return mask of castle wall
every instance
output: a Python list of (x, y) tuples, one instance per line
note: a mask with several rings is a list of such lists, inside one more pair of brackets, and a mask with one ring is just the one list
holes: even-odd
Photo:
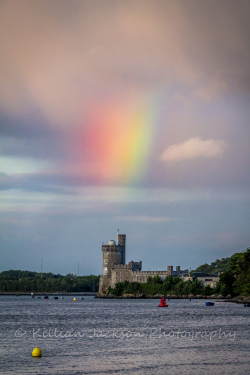
[(127, 281), (132, 282), (146, 283), (149, 277), (159, 276), (164, 281), (165, 277), (170, 275), (170, 271), (133, 271), (132, 268), (132, 262), (133, 264), (132, 260), (128, 265), (115, 265), (112, 267), (111, 274), (111, 287), (114, 288), (115, 284), (118, 282), (123, 282), (127, 280)]
[(163, 281), (167, 276), (171, 275), (172, 274), (168, 271), (134, 271), (132, 275), (133, 281), (141, 283), (146, 283), (149, 277), (159, 276)]

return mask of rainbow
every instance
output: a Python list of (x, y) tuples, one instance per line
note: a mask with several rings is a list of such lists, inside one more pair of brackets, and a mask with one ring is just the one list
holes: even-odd
[(148, 101), (137, 101), (122, 103), (118, 103), (114, 101), (97, 106), (98, 110), (91, 109), (82, 124), (75, 138), (74, 147), (76, 151), (76, 164), (78, 167), (78, 174), (86, 176), (91, 180), (98, 181), (101, 183), (112, 183), (126, 185), (139, 183), (146, 176), (149, 164), (149, 160), (153, 150), (154, 140), (154, 131), (156, 116), (153, 105), (148, 105)]

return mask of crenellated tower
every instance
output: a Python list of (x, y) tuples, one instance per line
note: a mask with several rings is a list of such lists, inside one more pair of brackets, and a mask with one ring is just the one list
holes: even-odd
[(103, 271), (102, 276), (100, 280), (100, 286), (99, 291), (104, 290), (111, 285), (111, 280), (112, 268), (116, 265), (126, 264), (125, 263), (126, 238), (126, 235), (122, 234), (118, 234), (118, 244), (113, 240), (109, 241), (108, 245), (102, 245), (103, 261), (102, 269)]

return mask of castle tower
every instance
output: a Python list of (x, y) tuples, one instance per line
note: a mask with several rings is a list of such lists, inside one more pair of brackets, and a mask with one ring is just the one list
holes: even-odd
[(115, 242), (114, 240), (110, 240), (108, 245), (102, 245), (103, 259), (103, 276), (106, 276), (110, 277), (111, 275), (111, 269), (113, 264), (121, 264), (122, 250)]
[(169, 275), (173, 275), (173, 266), (167, 266), (167, 270)]
[(101, 276), (100, 282), (99, 291), (103, 291), (111, 285), (111, 270), (113, 265), (117, 265), (122, 263), (121, 262), (123, 248), (116, 244), (115, 240), (110, 240), (108, 245), (102, 245), (103, 261), (102, 270), (103, 268), (102, 278)]
[(126, 235), (124, 234), (118, 234), (118, 246), (120, 247), (121, 251), (121, 264), (126, 264)]

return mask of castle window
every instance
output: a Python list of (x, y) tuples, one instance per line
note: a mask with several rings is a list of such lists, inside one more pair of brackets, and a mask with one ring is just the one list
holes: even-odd
[(107, 259), (104, 259), (104, 264), (107, 265), (108, 261)]
[(106, 266), (104, 269), (104, 275), (107, 275), (108, 271)]

